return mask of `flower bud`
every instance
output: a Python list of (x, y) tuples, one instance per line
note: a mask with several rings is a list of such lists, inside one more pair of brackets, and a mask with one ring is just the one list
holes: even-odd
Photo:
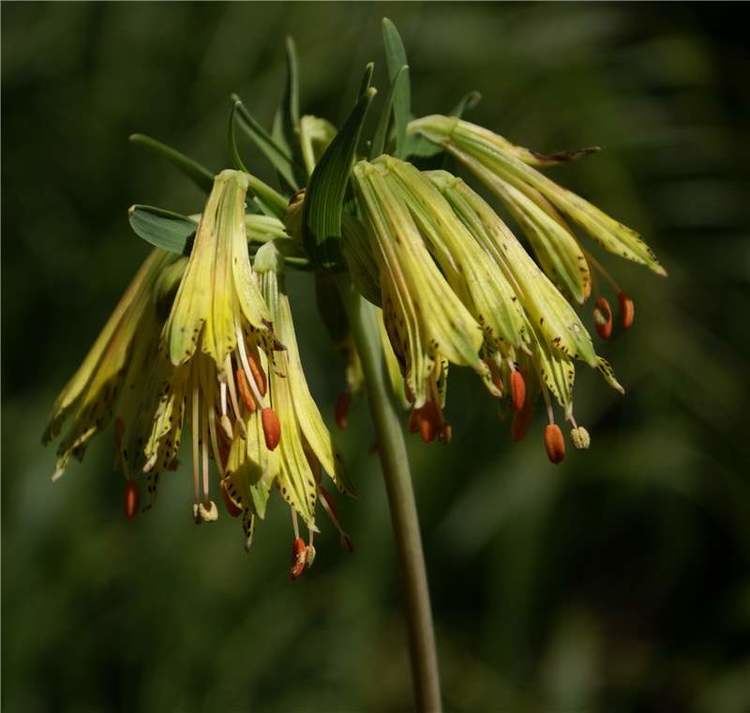
[(565, 458), (565, 444), (563, 435), (561, 430), (557, 424), (549, 424), (545, 427), (544, 436), (544, 441), (546, 452), (551, 463), (558, 464)]

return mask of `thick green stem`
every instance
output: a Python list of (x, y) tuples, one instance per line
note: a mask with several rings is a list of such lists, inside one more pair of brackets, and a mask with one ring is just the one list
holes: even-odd
[(413, 681), (417, 710), (423, 713), (438, 713), (442, 710), (437, 657), (427, 578), (417, 512), (403, 433), (390, 387), (385, 378), (385, 368), (374, 307), (359, 296), (347, 285), (342, 290), (364, 374), (371, 413), (377, 436), (378, 449), (389, 502), (393, 529), (398, 550), (404, 590)]

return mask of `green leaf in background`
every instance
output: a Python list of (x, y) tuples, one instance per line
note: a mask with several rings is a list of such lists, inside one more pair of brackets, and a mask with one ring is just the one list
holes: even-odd
[(166, 159), (182, 173), (193, 181), (206, 194), (210, 193), (213, 186), (213, 176), (211, 172), (199, 163), (171, 147), (143, 134), (132, 134), (128, 139), (133, 143), (142, 146), (158, 156)]
[(382, 28), (388, 74), (391, 85), (395, 87), (394, 96), (392, 102), (396, 145), (395, 152), (396, 157), (403, 157), (406, 143), (406, 128), (411, 116), (411, 91), (408, 73), (403, 81), (396, 83), (397, 78), (403, 67), (408, 65), (406, 53), (402, 40), (394, 23), (389, 18), (383, 18)]
[(191, 236), (196, 232), (197, 222), (186, 216), (170, 211), (156, 207), (144, 205), (134, 205), (129, 208), (129, 222), (136, 235), (152, 245), (173, 253), (184, 254), (189, 250)]
[(237, 94), (232, 94), (231, 98), (237, 111), (240, 126), (273, 166), (283, 179), (294, 192), (300, 187), (295, 178), (295, 164), (288, 150), (281, 146), (260, 124), (248, 111)]
[(363, 89), (355, 106), (343, 125), (319, 160), (311, 177), (305, 200), (303, 218), (305, 246), (313, 260), (322, 264), (330, 263), (338, 251), (334, 244), (340, 239), (343, 204), (352, 166), (359, 141), (363, 124), (372, 100), (378, 90), (368, 85), (372, 76), (373, 66), (368, 64), (362, 84)]
[(295, 43), (292, 37), (287, 37), (286, 44), (287, 77), (283, 97), (275, 115), (271, 134), (273, 139), (292, 158), (294, 175), (298, 185), (304, 185), (306, 176), (300, 169), (301, 157), (299, 146), (300, 116), (299, 103), (299, 74)]
[(375, 134), (373, 138), (370, 154), (372, 160), (383, 153), (385, 146), (390, 119), (394, 98), (398, 91), (400, 83), (409, 82), (408, 73), (409, 69), (407, 65), (403, 65), (399, 70), (391, 84), (383, 107), (379, 119)]

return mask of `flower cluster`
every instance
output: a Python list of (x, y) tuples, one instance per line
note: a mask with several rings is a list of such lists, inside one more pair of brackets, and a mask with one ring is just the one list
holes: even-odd
[[(217, 520), (219, 510), (211, 497), (211, 460), (218, 477), (218, 488), (229, 515), (240, 518), (249, 547), (256, 517), (264, 517), (270, 489), (276, 485), (291, 508), (294, 537), (293, 578), (313, 562), (316, 506), (319, 502), (341, 534), (343, 544), (351, 549), (351, 541), (338, 523), (332, 494), (320, 483), (323, 469), (341, 490), (347, 490), (328, 431), (311, 396), (302, 369), (288, 300), (283, 288), (282, 261), (275, 258), (273, 241), (266, 244), (256, 259), (261, 274), (253, 270), (249, 257), (246, 212), (247, 174), (226, 169), (217, 176), (198, 223), (188, 259), (156, 248), (147, 258), (78, 371), (57, 398), (43, 441), (58, 437), (66, 420), (71, 422), (59, 446), (54, 480), (63, 475), (71, 456), (82, 458), (89, 439), (113, 420), (117, 452), (117, 465), (125, 477), (125, 514), (130, 519), (151, 507), (162, 472), (176, 469), (184, 426), (190, 425), (193, 478), (193, 516), (197, 524)], [(299, 535), (298, 515), (310, 533), (307, 544)], [(140, 483), (145, 483), (149, 498), (142, 502)]]
[[(419, 171), (413, 164), (386, 155), (356, 164), (352, 173), (360, 220), (349, 222), (344, 233), (344, 252), (355, 282), (366, 297), (381, 307), (387, 340), (386, 351), (397, 364), (402, 380), (403, 397), (410, 410), (409, 425), (425, 442), (450, 440), (451, 428), (444, 415), (448, 364), (469, 366), (480, 376), (491, 395), (504, 400), (513, 413), (512, 438), (521, 440), (531, 423), (535, 396), (542, 394), (548, 418), (543, 440), (550, 460), (558, 464), (565, 455), (565, 440), (555, 417), (553, 403), (557, 401), (571, 427), (570, 440), (577, 449), (589, 447), (588, 431), (577, 424), (572, 407), (576, 360), (596, 369), (614, 389), (624, 392), (607, 361), (596, 353), (590, 335), (571, 303), (583, 303), (592, 292), (592, 269), (599, 271), (618, 291), (621, 326), (626, 329), (633, 324), (634, 304), (576, 239), (567, 219), (571, 220), (607, 250), (666, 274), (654, 255), (636, 233), (612, 219), (580, 197), (556, 185), (535, 168), (579, 156), (591, 150), (546, 156), (514, 145), (491, 132), (454, 117), (432, 116), (413, 121), (408, 130), (438, 144), (454, 156), (496, 195), (523, 232), (537, 258), (536, 262), (493, 208), (462, 180), (445, 171)], [(606, 297), (598, 294), (594, 311), (595, 331), (606, 340), (613, 332), (613, 314)]]

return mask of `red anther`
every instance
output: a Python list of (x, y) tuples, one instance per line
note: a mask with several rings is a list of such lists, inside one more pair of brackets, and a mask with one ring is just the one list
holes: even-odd
[(238, 389), (242, 401), (251, 413), (256, 410), (256, 404), (251, 392), (247, 378), (244, 372), (241, 368), (237, 368), (235, 375)]
[(261, 409), (262, 424), (266, 446), (270, 450), (274, 450), (277, 446), (280, 440), (281, 434), (281, 429), (278, 417), (274, 410), (269, 407)]
[(511, 399), (514, 410), (517, 412), (521, 411), (524, 407), (526, 395), (526, 390), (525, 381), (520, 371), (516, 369), (511, 371), (510, 382)]
[(565, 458), (565, 441), (561, 430), (557, 424), (549, 424), (545, 427), (544, 436), (544, 441), (546, 452), (551, 463), (556, 464), (560, 463)]
[(296, 537), (293, 542), (292, 551), (292, 566), (289, 575), (291, 580), (296, 580), (304, 572), (307, 558), (307, 548), (303, 539), (299, 537)]
[(124, 510), (125, 516), (129, 521), (135, 518), (139, 509), (139, 489), (137, 483), (133, 480), (128, 479), (125, 484), (124, 499)]
[(622, 328), (627, 330), (633, 325), (634, 319), (634, 301), (621, 291), (618, 295), (619, 306), (620, 310), (620, 320)]
[(351, 399), (350, 393), (347, 391), (343, 391), (338, 396), (335, 403), (334, 413), (337, 426), (342, 430), (346, 429), (348, 425), (348, 415)]
[(242, 514), (242, 509), (238, 503), (233, 499), (228, 490), (229, 484), (229, 478), (223, 478), (220, 482), (220, 490), (227, 512), (231, 517), (235, 518)]
[(431, 443), (441, 432), (444, 426), (444, 422), (440, 408), (435, 401), (431, 400), (426, 402), (420, 411), (419, 433), (422, 439), (425, 443)]
[(613, 324), (611, 307), (608, 301), (603, 297), (599, 297), (596, 302), (596, 305), (593, 311), (594, 322), (597, 333), (603, 339), (607, 340), (611, 337)]
[(353, 541), (349, 535), (343, 532), (340, 537), (341, 545), (344, 549), (346, 549), (349, 553), (353, 553), (354, 549)]
[(252, 354), (248, 354), (248, 360), (251, 373), (261, 395), (262, 396), (266, 396), (267, 384), (266, 375), (259, 363), (258, 363), (256, 355)]
[(421, 409), (419, 420), (419, 430), (420, 436), (424, 443), (430, 444), (435, 438), (436, 433), (435, 432), (434, 426), (430, 418)]
[(420, 409), (412, 409), (409, 415), (408, 425), (408, 429), (410, 433), (415, 433), (419, 431), (420, 415)]

